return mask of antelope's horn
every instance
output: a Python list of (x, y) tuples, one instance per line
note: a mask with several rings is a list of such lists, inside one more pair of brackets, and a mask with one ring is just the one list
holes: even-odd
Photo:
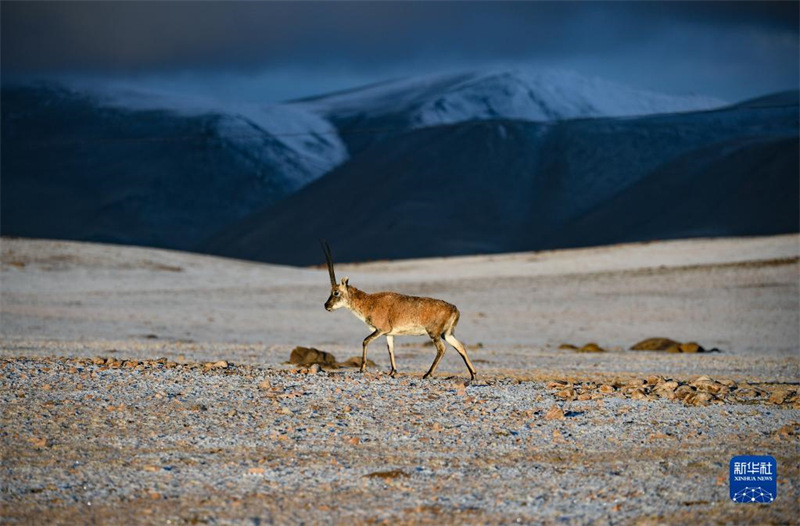
[(323, 251), (325, 254), (332, 287), (335, 287), (337, 284), (334, 270), (333, 259), (331, 253), (330, 247), (326, 241), (320, 241)]

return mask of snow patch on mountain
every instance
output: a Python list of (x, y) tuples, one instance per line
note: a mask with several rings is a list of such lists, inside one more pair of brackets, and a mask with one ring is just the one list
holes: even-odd
[(226, 107), (219, 122), (217, 130), (221, 138), (259, 163), (281, 164), (283, 174), (293, 191), (323, 175), (348, 159), (347, 150), (334, 127), (326, 120), (312, 113), (288, 106), (280, 105), (262, 107), (252, 104), (231, 104)]
[(336, 128), (322, 116), (295, 106), (287, 105), (265, 105), (224, 101), (216, 99), (192, 96), (181, 96), (173, 93), (115, 84), (98, 87), (84, 85), (77, 88), (93, 97), (99, 105), (132, 111), (163, 111), (183, 116), (215, 115), (219, 117), (216, 131), (221, 140), (256, 164), (263, 163), (270, 164), (278, 168), (289, 188), (295, 190), (323, 175), (348, 159), (347, 149), (339, 137)]
[(354, 119), (399, 118), (415, 128), (475, 120), (500, 119), (514, 119), (538, 122), (597, 117), (623, 117), (715, 109), (727, 105), (725, 101), (710, 97), (693, 95), (676, 96), (635, 89), (601, 79), (585, 77), (572, 71), (513, 69), (444, 74), (394, 81), (298, 102), (295, 104), (337, 121)]

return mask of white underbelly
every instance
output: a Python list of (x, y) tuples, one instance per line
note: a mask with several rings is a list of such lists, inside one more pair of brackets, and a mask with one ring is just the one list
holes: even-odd
[(390, 335), (427, 335), (427, 331), (422, 327), (396, 327), (391, 330)]

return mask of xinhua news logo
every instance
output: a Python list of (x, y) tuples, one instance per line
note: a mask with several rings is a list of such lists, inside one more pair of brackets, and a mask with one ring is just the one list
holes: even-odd
[(772, 503), (777, 497), (777, 462), (773, 456), (736, 456), (730, 460), (730, 497), (733, 502), (740, 503)]

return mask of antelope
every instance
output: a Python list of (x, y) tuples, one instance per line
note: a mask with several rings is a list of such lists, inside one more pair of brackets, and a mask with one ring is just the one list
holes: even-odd
[(463, 359), (472, 379), (476, 378), (476, 372), (467, 354), (465, 347), (453, 334), (460, 317), (459, 311), (454, 305), (438, 299), (410, 296), (392, 292), (366, 293), (349, 284), (349, 278), (345, 277), (338, 284), (335, 276), (333, 260), (329, 246), (326, 242), (321, 242), (326, 257), (331, 285), (331, 293), (324, 306), (328, 312), (341, 308), (347, 308), (373, 331), (363, 341), (360, 371), (365, 373), (366, 367), (367, 347), (374, 340), (382, 336), (386, 337), (391, 366), (390, 376), (395, 377), (397, 370), (394, 353), (394, 335), (427, 335), (434, 343), (437, 353), (432, 365), (423, 378), (429, 378), (435, 371), (446, 350), (443, 339), (453, 346)]

